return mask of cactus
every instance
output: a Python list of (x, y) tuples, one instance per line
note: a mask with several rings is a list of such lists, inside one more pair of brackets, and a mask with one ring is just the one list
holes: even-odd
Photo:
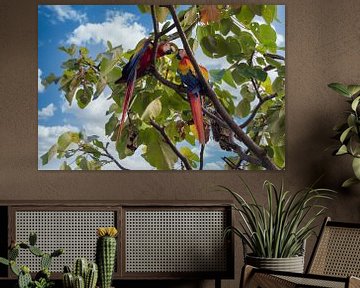
[(116, 228), (112, 227), (108, 227), (106, 228), (98, 228), (97, 233), (99, 237), (97, 240), (96, 255), (96, 259), (99, 270), (99, 280), (101, 288), (110, 288), (112, 279), (112, 276), (114, 269), (116, 254), (116, 238), (117, 232)]
[(26, 267), (27, 272), (23, 271), (26, 269), (22, 269), (22, 270), (19, 275), (18, 282), (18, 284), (19, 288), (29, 288), (30, 284), (32, 283), (32, 279), (30, 274), (29, 271), (28, 267)]
[(35, 246), (30, 246), (29, 249), (30, 252), (34, 255), (38, 257), (42, 257), (44, 253), (40, 250), (41, 249)]
[(74, 270), (74, 274), (77, 276), (81, 276), (84, 280), (85, 279), (87, 267), (88, 267), (88, 263), (86, 258), (78, 258), (75, 262)]
[[(45, 287), (40, 285), (47, 285), (46, 287), (50, 287), (50, 285), (54, 283), (50, 281), (50, 273), (49, 269), (51, 264), (52, 258), (59, 256), (63, 253), (62, 249), (55, 250), (52, 254), (45, 253), (35, 246), (37, 237), (35, 233), (31, 233), (29, 237), (29, 243), (20, 242), (18, 243), (12, 240), (8, 252), (8, 259), (0, 257), (0, 263), (10, 266), (11, 271), (18, 277), (18, 284), (19, 288), (40, 287)], [(19, 267), (16, 262), (20, 249), (28, 250), (29, 252), (38, 257), (41, 257), (41, 264), (40, 262), (41, 270), (35, 275), (35, 281), (32, 280), (29, 267), (25, 266)]]
[(52, 261), (52, 258), (50, 254), (46, 253), (41, 257), (41, 264), (40, 262), (41, 268), (42, 269), (49, 269)]
[[(95, 288), (97, 283), (98, 275), (98, 269), (96, 263), (92, 263), (86, 264), (88, 263), (87, 259), (83, 258), (77, 258), (74, 264), (74, 273), (71, 273), (69, 266), (64, 266), (63, 280), (63, 284), (64, 288), (77, 288), (75, 285), (75, 281), (77, 281), (77, 286), (85, 288)], [(79, 279), (81, 278), (83, 283)]]
[(85, 285), (84, 280), (82, 276), (77, 275), (77, 276), (74, 277), (73, 286), (75, 288), (85, 288)]
[(63, 279), (63, 287), (66, 288), (73, 288), (74, 286), (74, 277), (72, 273), (68, 272), (66, 273), (64, 273), (63, 276), (62, 281)]
[(97, 281), (98, 277), (98, 267), (96, 263), (89, 263), (88, 268), (86, 273), (85, 282), (85, 288), (95, 288), (96, 286)]
[(8, 256), (9, 260), (16, 260), (17, 256), (18, 258), (19, 252), (19, 246), (16, 245), (16, 246), (8, 251)]
[(35, 246), (37, 241), (37, 237), (36, 233), (32, 232), (31, 232), (29, 236), (29, 243), (31, 246)]

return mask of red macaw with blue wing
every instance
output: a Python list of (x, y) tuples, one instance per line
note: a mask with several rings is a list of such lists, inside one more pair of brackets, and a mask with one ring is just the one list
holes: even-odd
[[(178, 52), (177, 57), (180, 61), (178, 65), (178, 73), (180, 76), (183, 85), (186, 86), (188, 99), (190, 103), (193, 119), (196, 129), (198, 135), (198, 139), (201, 144), (204, 145), (206, 141), (205, 136), (203, 116), (202, 108), (203, 96), (202, 86), (197, 76), (194, 68), (187, 54), (184, 49), (179, 49)], [(210, 80), (209, 79), (209, 74), (207, 69), (203, 66), (199, 65), (200, 70), (206, 81)]]
[[(120, 120), (118, 133), (116, 143), (121, 135), (121, 134), (127, 113), (128, 107), (133, 94), (134, 90), (135, 83), (137, 78), (144, 76), (151, 63), (151, 59), (153, 52), (153, 44), (150, 39), (145, 39), (137, 50), (131, 57), (128, 63), (124, 67), (122, 71), (122, 77), (115, 81), (116, 84), (125, 83), (127, 86), (123, 103), (122, 113), (121, 120)], [(170, 54), (174, 51), (174, 47), (172, 43), (167, 42), (163, 42), (159, 44), (157, 51), (156, 58), (162, 57), (165, 55)]]

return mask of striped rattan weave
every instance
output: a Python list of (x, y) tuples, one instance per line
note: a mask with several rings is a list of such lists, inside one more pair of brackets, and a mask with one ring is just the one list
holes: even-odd
[(308, 272), (312, 274), (336, 276), (353, 276), (360, 277), (360, 228), (348, 227), (341, 227), (325, 226), (320, 242), (317, 248), (316, 254), (310, 267)]

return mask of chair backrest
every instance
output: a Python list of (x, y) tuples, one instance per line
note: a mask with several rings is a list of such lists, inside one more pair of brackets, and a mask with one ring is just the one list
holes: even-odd
[(360, 277), (360, 223), (353, 223), (333, 222), (330, 218), (326, 218), (322, 228), (312, 256), (307, 269), (307, 273), (322, 275), (337, 276), (353, 276)]

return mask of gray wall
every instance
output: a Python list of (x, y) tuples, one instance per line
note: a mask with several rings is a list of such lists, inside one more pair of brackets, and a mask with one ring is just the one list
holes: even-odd
[[(278, 184), (284, 179), (287, 189), (294, 190), (309, 185), (322, 174), (321, 186), (335, 189), (339, 191), (337, 200), (332, 202), (328, 214), (337, 220), (360, 222), (360, 200), (358, 186), (346, 191), (339, 188), (343, 180), (351, 174), (351, 165), (348, 159), (332, 157), (330, 150), (326, 150), (332, 143), (332, 127), (343, 118), (346, 106), (342, 97), (338, 96), (327, 88), (329, 82), (342, 82), (353, 83), (360, 82), (360, 23), (358, 19), (360, 12), (360, 4), (358, 0), (338, 1), (333, 0), (271, 1), (271, 3), (286, 4), (287, 110), (287, 156), (286, 171), (278, 172), (134, 172), (107, 171), (103, 172), (57, 172), (37, 170), (37, 2), (33, 0), (21, 1), (8, 1), (2, 0), (0, 6), (0, 95), (1, 99), (0, 112), (0, 129), (1, 135), (0, 148), (0, 200), (136, 200), (210, 200), (229, 199), (228, 195), (217, 192), (211, 187), (216, 184), (223, 184), (235, 188), (239, 186), (238, 174), (242, 176), (257, 193), (257, 197), (264, 202), (265, 196), (261, 189), (263, 180), (268, 179)], [(225, 287), (237, 287), (239, 278), (237, 272), (237, 280), (225, 282)], [(237, 252), (236, 270), (241, 270), (241, 254)], [(49, 3), (74, 4), (74, 1), (45, 1)], [(309, 241), (308, 251), (312, 250), (313, 241)], [(211, 287), (212, 282), (205, 282), (202, 286)], [(253, 4), (261, 1), (246, 1)], [(116, 2), (107, 0), (108, 5)]]

